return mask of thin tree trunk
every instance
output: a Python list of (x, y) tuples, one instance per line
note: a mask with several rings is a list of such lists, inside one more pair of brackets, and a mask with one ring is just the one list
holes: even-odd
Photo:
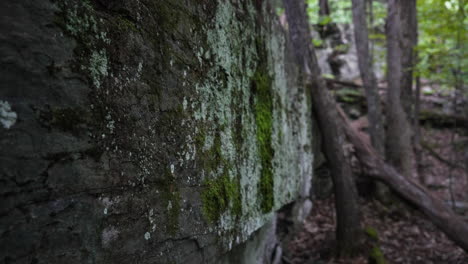
[[(379, 154), (383, 156), (385, 152), (384, 143), (384, 130), (382, 109), (379, 96), (377, 83), (373, 68), (372, 58), (369, 49), (368, 27), (366, 21), (366, 4), (367, 0), (352, 0), (352, 9), (355, 41), (358, 57), (358, 63), (361, 77), (366, 96), (367, 106), (367, 114), (369, 121), (369, 130), (372, 146), (376, 149)], [(376, 192), (378, 199), (384, 202), (389, 200), (389, 192), (388, 188), (380, 183), (376, 183)]]
[(401, 37), (400, 43), (402, 52), (402, 61), (401, 96), (402, 104), (408, 119), (411, 120), (413, 115), (412, 112), (412, 108), (414, 96), (412, 91), (413, 71), (415, 61), (414, 56), (415, 54), (414, 49), (417, 43), (417, 33), (416, 4), (416, 0), (399, 0), (400, 9)]
[[(373, 0), (366, 0), (369, 10), (369, 24), (370, 26), (368, 28), (370, 33), (372, 34), (374, 30), (373, 29), (374, 19), (373, 4)], [(374, 44), (372, 40), (370, 40), (369, 43), (369, 56), (373, 62), (374, 59)]]
[(357, 131), (351, 126), (349, 121), (343, 111), (337, 106), (342, 120), (341, 124), (349, 140), (354, 146), (356, 155), (367, 175), (385, 183), (395, 192), (403, 198), (418, 208), (422, 213), (454, 242), (466, 252), (468, 252), (468, 225), (461, 217), (457, 215), (442, 201), (434, 197), (424, 188), (401, 174), (391, 166), (383, 161), (383, 158), (377, 154), (375, 150), (362, 139)]
[(377, 84), (372, 65), (372, 59), (369, 53), (369, 44), (368, 33), (365, 10), (365, 0), (352, 0), (352, 5), (355, 41), (358, 55), (358, 61), (360, 73), (363, 82), (363, 86), (365, 90), (368, 109), (367, 113), (369, 120), (369, 130), (372, 144), (379, 154), (384, 155), (384, 131), (382, 113)]
[(328, 0), (319, 0), (319, 16), (329, 16), (330, 14), (330, 10)]
[(360, 243), (361, 230), (356, 188), (353, 181), (351, 167), (346, 157), (342, 148), (344, 141), (344, 134), (337, 122), (339, 121), (338, 113), (334, 105), (334, 100), (328, 92), (326, 88), (326, 84), (324, 80), (321, 76), (314, 49), (311, 45), (310, 33), (304, 1), (290, 0), (284, 0), (289, 29), (290, 38), (295, 49), (297, 60), (304, 73), (311, 81), (312, 98), (314, 110), (318, 117), (318, 121), (320, 129), (325, 137), (323, 138), (325, 155), (331, 166), (332, 178), (334, 185), (335, 201), (337, 217), (337, 230), (336, 237), (338, 244), (338, 254), (344, 256), (352, 254)]
[[(426, 184), (426, 178), (423, 171), (422, 156), (422, 149), (421, 144), (422, 138), (420, 122), (420, 118), (421, 92), (421, 80), (420, 73), (417, 71), (415, 83), (414, 100), (414, 108), (412, 118), (412, 124), (414, 133), (413, 142), (415, 158), (417, 174), (420, 182), (423, 186)], [(415, 36), (414, 45), (417, 46), (419, 42), (418, 26), (418, 22), (416, 14), (417, 10), (415, 6), (414, 15), (415, 18), (414, 23)], [(419, 52), (414, 51), (414, 68), (419, 62)]]
[(387, 75), (388, 84), (387, 101), (387, 118), (386, 149), (387, 159), (403, 176), (410, 177), (412, 172), (412, 159), (411, 132), (409, 123), (401, 103), (400, 97), (402, 74), (402, 51), (400, 46), (401, 34), (401, 27), (400, 10), (403, 0), (388, 0), (388, 16), (386, 24), (387, 46), (387, 66), (388, 70)]
[(421, 133), (419, 116), (420, 114), (420, 105), (421, 83), (420, 76), (416, 77), (415, 101), (414, 114), (413, 118), (414, 140), (414, 150), (417, 169), (418, 176), (420, 183), (424, 185), (426, 184), (426, 180), (425, 176), (423, 172), (422, 155), (421, 140)]
[[(333, 41), (332, 43), (333, 45), (337, 45), (341, 44), (340, 31), (336, 24), (332, 21), (330, 22), (325, 24), (319, 23), (318, 27), (318, 31), (322, 39), (325, 39), (330, 36), (335, 35), (339, 35), (333, 37)], [(330, 17), (331, 13), (329, 2), (328, 0), (319, 0), (319, 9), (318, 14), (321, 20), (325, 17)]]

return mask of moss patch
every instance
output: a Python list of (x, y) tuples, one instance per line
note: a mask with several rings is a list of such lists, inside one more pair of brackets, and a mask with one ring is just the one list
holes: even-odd
[(378, 241), (378, 233), (376, 229), (372, 227), (369, 226), (364, 229), (364, 230), (367, 236), (376, 241)]
[[(203, 205), (203, 212), (206, 218), (212, 223), (218, 221), (221, 214), (229, 210), (235, 216), (239, 217), (242, 213), (242, 206), (239, 179), (239, 177), (231, 177), (228, 170), (232, 169), (232, 165), (227, 160), (223, 158), (221, 151), (222, 144), (219, 132), (216, 132), (211, 148), (203, 151), (202, 155), (199, 155), (202, 166), (208, 176), (214, 177), (215, 178), (205, 180), (203, 184), (204, 185), (204, 189), (201, 194)], [(195, 139), (199, 148), (201, 149), (206, 139), (206, 134), (205, 129), (201, 129)]]
[(273, 192), (274, 184), (273, 180), (272, 161), (274, 154), (272, 146), (272, 124), (273, 120), (272, 116), (273, 104), (271, 86), (271, 79), (267, 74), (266, 69), (257, 70), (252, 81), (252, 89), (255, 96), (255, 104), (254, 108), (256, 125), (257, 126), (256, 135), (261, 163), (261, 173), (259, 187), (259, 194), (261, 210), (265, 213), (270, 212), (274, 205), (274, 194)]
[(364, 231), (367, 236), (371, 240), (370, 245), (373, 245), (372, 248), (369, 253), (369, 263), (380, 264), (384, 264), (386, 263), (385, 258), (379, 246), (378, 245), (378, 239), (379, 241), (378, 233), (376, 229), (370, 226), (369, 226), (364, 229)]
[(208, 220), (212, 222), (216, 222), (219, 218), (221, 214), (230, 209), (232, 214), (236, 216), (240, 216), (242, 212), (242, 208), (240, 190), (240, 185), (236, 179), (230, 179), (226, 169), (222, 176), (215, 179), (205, 181), (205, 190), (202, 194), (203, 207), (203, 211)]
[(371, 251), (369, 255), (369, 263), (378, 264), (386, 264), (385, 258), (381, 250), (378, 246), (374, 246)]
[(117, 16), (115, 22), (116, 27), (118, 28), (120, 32), (127, 32), (129, 31), (138, 32), (138, 28), (137, 28), (136, 24), (129, 19), (121, 15), (122, 16)]

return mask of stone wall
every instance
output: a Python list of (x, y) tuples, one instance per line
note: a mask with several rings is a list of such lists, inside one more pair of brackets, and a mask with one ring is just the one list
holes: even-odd
[(0, 2), (0, 188), (0, 262), (7, 263), (250, 263), (268, 260), (276, 251), (276, 210), (295, 201), (296, 220), (300, 221), (310, 208), (309, 193), (312, 171), (311, 101), (303, 86), (285, 34), (267, 1), (231, 0), (212, 1), (202, 0), (62, 0), (50, 1), (5, 0)]

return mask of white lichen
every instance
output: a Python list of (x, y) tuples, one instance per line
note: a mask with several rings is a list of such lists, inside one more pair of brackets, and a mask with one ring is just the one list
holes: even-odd
[(102, 79), (108, 76), (108, 59), (105, 50), (101, 50), (97, 51), (96, 50), (92, 52), (89, 63), (88, 70), (92, 81), (95, 87), (99, 89), (101, 86)]
[(10, 105), (9, 102), (0, 100), (0, 122), (4, 128), (8, 129), (12, 127), (16, 122), (17, 118), (17, 113), (12, 110)]
[[(201, 48), (195, 52), (198, 60), (209, 59), (215, 62), (209, 69), (204, 80), (195, 84), (196, 100), (191, 101), (194, 121), (200, 124), (209, 124), (210, 129), (204, 129), (204, 141), (198, 152), (205, 152), (212, 149), (218, 139), (223, 161), (216, 170), (202, 171), (200, 179), (221, 177), (226, 170), (230, 178), (239, 177), (242, 206), (242, 229), (238, 230), (238, 221), (228, 209), (221, 215), (217, 225), (216, 232), (224, 237), (227, 246), (231, 246), (230, 242), (242, 243), (253, 232), (272, 219), (274, 212), (264, 213), (258, 206), (261, 166), (256, 135), (257, 126), (251, 104), (252, 93), (251, 88), (253, 77), (258, 68), (260, 60), (267, 62), (267, 73), (272, 81), (271, 86), (273, 102), (272, 122), (272, 147), (275, 153), (272, 161), (274, 202), (273, 211), (305, 194), (309, 188), (312, 169), (310, 118), (310, 110), (304, 90), (300, 88), (294, 79), (292, 83), (287, 81), (285, 50), (286, 39), (283, 32), (274, 26), (269, 17), (265, 15), (265, 24), (256, 29), (256, 12), (254, 7), (249, 4), (241, 22), (235, 15), (235, 8), (228, 2), (223, 1), (218, 4), (213, 25), (207, 28), (208, 49)], [(267, 52), (266, 57), (260, 57), (257, 47), (258, 42), (256, 38), (261, 38)], [(240, 133), (243, 142), (235, 142), (235, 133)], [(235, 123), (240, 115), (240, 131), (236, 131)], [(183, 106), (185, 111), (186, 104), (184, 99)]]

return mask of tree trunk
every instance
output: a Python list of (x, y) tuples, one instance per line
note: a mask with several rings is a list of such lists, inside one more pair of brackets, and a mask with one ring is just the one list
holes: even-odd
[(330, 14), (330, 10), (328, 0), (319, 0), (319, 16), (329, 16)]
[[(384, 144), (384, 130), (382, 109), (379, 96), (377, 83), (373, 68), (372, 58), (369, 49), (368, 29), (366, 19), (366, 0), (352, 0), (352, 9), (355, 41), (358, 57), (358, 63), (361, 77), (366, 96), (367, 106), (367, 113), (369, 121), (369, 132), (372, 144), (372, 145), (380, 155), (384, 155), (385, 151)], [(382, 201), (388, 201), (389, 197), (389, 192), (388, 188), (380, 183), (376, 183), (376, 193), (378, 198)]]
[(401, 34), (400, 13), (401, 3), (404, 0), (388, 0), (388, 16), (386, 24), (387, 46), (387, 66), (388, 70), (387, 75), (388, 82), (387, 105), (387, 117), (386, 150), (387, 159), (400, 173), (406, 177), (410, 177), (412, 172), (412, 159), (411, 132), (409, 123), (401, 103), (400, 96), (402, 73), (402, 50), (400, 46)]
[(416, 183), (405, 177), (392, 167), (383, 161), (382, 157), (377, 154), (375, 150), (362, 139), (359, 134), (351, 125), (343, 111), (339, 108), (339, 112), (343, 122), (341, 123), (348, 138), (354, 146), (356, 155), (367, 175), (385, 183), (395, 192), (403, 198), (418, 208), (434, 224), (454, 242), (468, 253), (468, 224), (451, 210), (444, 202), (432, 196), (427, 190)]
[(413, 111), (412, 107), (414, 98), (412, 90), (413, 74), (413, 70), (415, 62), (415, 54), (414, 49), (417, 43), (417, 33), (416, 4), (416, 0), (407, 0), (403, 1), (399, 0), (400, 7), (401, 37), (400, 43), (402, 52), (402, 62), (401, 95), (402, 104), (408, 119), (411, 120), (413, 116)]
[(318, 117), (318, 121), (320, 129), (325, 137), (323, 138), (325, 155), (331, 166), (334, 188), (337, 219), (337, 230), (336, 237), (338, 244), (338, 253), (345, 256), (352, 254), (360, 243), (361, 230), (356, 188), (353, 181), (351, 168), (342, 148), (344, 141), (344, 134), (337, 122), (339, 121), (338, 113), (334, 105), (334, 100), (328, 92), (326, 88), (326, 84), (324, 80), (321, 76), (315, 53), (310, 40), (310, 34), (304, 1), (290, 0), (284, 0), (287, 18), (289, 26), (289, 34), (296, 52), (297, 60), (304, 73), (311, 81), (310, 89), (312, 90), (312, 97), (314, 110)]
[[(368, 7), (369, 23), (370, 26), (368, 27), (370, 31), (371, 34), (373, 34), (374, 17), (373, 4), (373, 0), (365, 0)], [(370, 40), (369, 43), (369, 55), (372, 61), (373, 61), (374, 57), (374, 45), (373, 40)]]
[(369, 53), (369, 44), (365, 10), (365, 0), (353, 0), (352, 5), (354, 29), (354, 33), (358, 57), (358, 61), (361, 78), (363, 82), (363, 86), (365, 90), (368, 109), (369, 129), (371, 140), (373, 146), (382, 156), (384, 153), (384, 131), (382, 113), (381, 107), (375, 75), (372, 66), (372, 59)]
[(421, 92), (421, 83), (420, 76), (416, 76), (416, 85), (414, 101), (413, 127), (414, 131), (414, 143), (413, 141), (414, 147), (415, 158), (417, 169), (418, 177), (421, 184), (425, 185), (426, 181), (425, 177), (423, 173), (422, 155), (421, 142), (421, 137), (420, 118), (419, 120), (420, 112), (420, 104), (421, 100), (420, 96)]

